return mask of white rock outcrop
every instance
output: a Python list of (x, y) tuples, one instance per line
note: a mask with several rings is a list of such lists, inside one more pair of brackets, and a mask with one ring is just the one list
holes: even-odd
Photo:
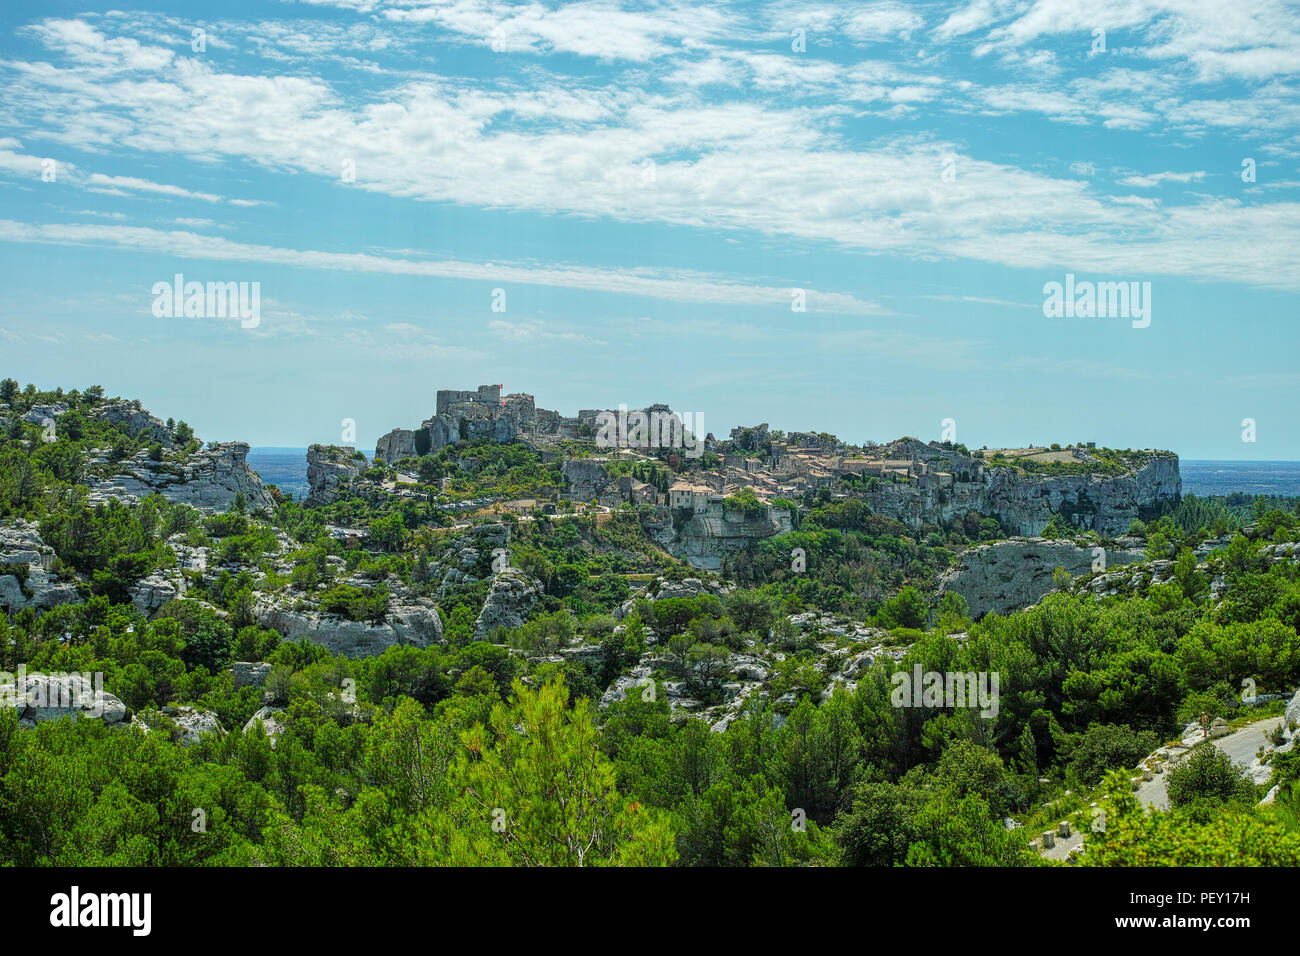
[(77, 590), (71, 583), (61, 580), (59, 575), (49, 570), (55, 559), (54, 550), (42, 540), (37, 523), (18, 520), (0, 525), (0, 608), (13, 614), (28, 607), (43, 611), (60, 604), (75, 603), (80, 600)]
[(494, 576), (491, 587), (475, 625), (475, 639), (487, 639), (496, 628), (516, 628), (524, 623), (541, 598), (543, 585), (538, 581), (518, 568), (505, 568)]
[(326, 648), (332, 652), (354, 657), (377, 655), (392, 646), (409, 645), (421, 648), (442, 641), (442, 624), (434, 603), (423, 598), (392, 599), (382, 623), (353, 621), (338, 615), (323, 613), (301, 602), (294, 602), (284, 596), (258, 594), (253, 613), (259, 625), (277, 630), (289, 641), (305, 638)]
[(63, 674), (24, 673), (16, 676), (15, 683), (0, 686), (0, 707), (13, 708), (20, 722), (20, 726), (31, 727), (40, 722), (63, 719), (99, 719), (110, 725), (120, 724), (127, 719), (127, 708), (119, 698), (107, 692), (86, 674), (73, 673)]
[(1068, 539), (1014, 538), (969, 549), (960, 556), (958, 565), (939, 576), (939, 593), (953, 591), (965, 598), (971, 617), (977, 618), (990, 611), (1002, 613), (1034, 604), (1054, 589), (1053, 574), (1055, 568), (1062, 567), (1073, 576), (1092, 572), (1094, 562), (1103, 556), (1107, 567), (1142, 560), (1142, 552), (1117, 549), (1103, 549), (1101, 556), (1095, 553), (1093, 546), (1078, 547)]
[(271, 510), (274, 506), (274, 500), (260, 478), (248, 465), (246, 459), (250, 445), (242, 442), (229, 442), (194, 452), (183, 463), (152, 461), (144, 451), (117, 464), (115, 475), (91, 478), (88, 484), (91, 501), (102, 501), (114, 498), (132, 503), (157, 492), (169, 501), (187, 504), (204, 511), (228, 511), (241, 493), (249, 511)]
[(341, 488), (364, 471), (367, 466), (364, 456), (358, 454), (353, 446), (324, 446), (314, 443), (307, 450), (307, 478), (310, 491), (305, 503), (316, 505), (326, 505), (335, 500)]

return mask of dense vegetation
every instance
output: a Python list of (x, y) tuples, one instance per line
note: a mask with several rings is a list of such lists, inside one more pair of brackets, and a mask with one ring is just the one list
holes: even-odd
[[(1031, 825), (1103, 801), (1109, 828), (1089, 841), (1089, 864), (1300, 864), (1300, 757), (1277, 755), (1277, 804), (1257, 807), (1262, 791), (1206, 750), (1170, 779), (1171, 811), (1144, 814), (1126, 783), (1135, 764), (1198, 715), (1243, 717), (1242, 680), (1256, 680), (1260, 694), (1292, 692), (1300, 675), (1300, 564), (1265, 560), (1262, 542), (1297, 539), (1295, 510), (1251, 505), (1250, 526), (1212, 559), (1224, 586), (1218, 601), (1190, 549), (1231, 519), (1190, 499), (1142, 532), (1166, 537), (1174, 578), (1113, 599), (1058, 592), (1031, 610), (970, 622), (961, 600), (926, 601), (933, 577), (962, 546), (1000, 533), (979, 516), (916, 535), (852, 502), (812, 501), (792, 533), (769, 540), (726, 570), (743, 587), (724, 595), (636, 602), (620, 625), (612, 615), (639, 578), (695, 574), (653, 547), (632, 510), (594, 517), (512, 519), (511, 561), (544, 581), (547, 595), (528, 623), (475, 640), (473, 627), (487, 581), (443, 587), (430, 570), (458, 534), (422, 502), (352, 495), (330, 511), (282, 501), (272, 515), (207, 515), (151, 497), (136, 505), (87, 503), (75, 461), (120, 440), (88, 415), (100, 395), (7, 390), (10, 411), (58, 396), (85, 419), (46, 443), (29, 423), (10, 428), (0, 449), (0, 510), (34, 519), (81, 591), (81, 603), (0, 617), (0, 671), (95, 672), (153, 732), (66, 719), (20, 730), (12, 708), (0, 707), (0, 865), (172, 864), (485, 865), (1041, 865), (1008, 816)], [(257, 625), (252, 604), (261, 591), (312, 599), (353, 621), (383, 620), (391, 586), (437, 599), (446, 643), (351, 660)], [(878, 653), (855, 682), (827, 695), (818, 633), (793, 627), (788, 616), (808, 606), (852, 614), (886, 630), (901, 659)], [(670, 710), (666, 682), (681, 681), (705, 704), (720, 700), (738, 655), (760, 647), (781, 652), (765, 695), (754, 695), (724, 733)], [(960, 708), (895, 706), (893, 674), (920, 671), (998, 674), (996, 715)], [(175, 568), (174, 545), (211, 548), (225, 567), (208, 577), (186, 570), (196, 590), (147, 619), (128, 602), (129, 585), (156, 568)], [(481, 454), (470, 492), (536, 488), (553, 470), (509, 449)], [(184, 747), (166, 709), (185, 703), (213, 712), (231, 732)], [(651, 678), (602, 710), (596, 701), (649, 650)], [(370, 549), (348, 549), (324, 528), (346, 515), (373, 530)], [(234, 686), (234, 660), (272, 664), (265, 689)], [(241, 729), (266, 703), (278, 707), (279, 733)], [(816, 557), (805, 576), (788, 573), (792, 548)], [(599, 653), (559, 655), (579, 640)], [(277, 535), (293, 539), (286, 568)]]

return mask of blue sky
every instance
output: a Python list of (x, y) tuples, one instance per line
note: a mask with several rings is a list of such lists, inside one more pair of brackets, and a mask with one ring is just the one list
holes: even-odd
[[(45, 387), (100, 385), (193, 425), (202, 438), (295, 446), (340, 440), (340, 421), (355, 419), (358, 446), (433, 413), (435, 390), (501, 383), (561, 412), (666, 401), (723, 437), (737, 423), (831, 431), (850, 441), (939, 436), (946, 417), (971, 446), (1094, 440), (1115, 447), (1169, 447), (1189, 458), (1299, 459), (1300, 173), (1300, 5), (1278, 1), (964, 0), (948, 3), (562, 3), (443, 0), (96, 4), (11, 0), (0, 13), (0, 373)], [(180, 272), (189, 281), (260, 282), (261, 322), (154, 317), (152, 286)], [(1151, 283), (1151, 323), (1043, 316), (1044, 284), (1077, 279)], [(1256, 420), (1256, 443), (1242, 442), (1242, 419)]]

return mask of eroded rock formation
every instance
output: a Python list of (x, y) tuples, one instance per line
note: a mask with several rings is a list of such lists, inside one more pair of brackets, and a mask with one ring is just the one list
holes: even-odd
[(184, 503), (203, 510), (228, 511), (241, 494), (249, 511), (271, 510), (274, 506), (274, 500), (260, 478), (248, 465), (246, 459), (250, 445), (242, 442), (230, 442), (193, 452), (183, 463), (151, 460), (145, 451), (116, 464), (116, 473), (108, 477), (91, 478), (88, 484), (92, 502), (116, 498), (132, 503), (157, 492), (169, 501)]

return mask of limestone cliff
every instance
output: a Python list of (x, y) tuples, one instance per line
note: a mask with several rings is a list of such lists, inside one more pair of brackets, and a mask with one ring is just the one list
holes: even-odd
[(500, 386), (481, 386), (475, 391), (441, 390), (437, 393), (437, 413), (423, 421), (417, 430), (394, 429), (377, 440), (375, 459), (392, 462), (401, 458), (436, 452), (445, 446), (458, 444), (462, 441), (486, 438), (502, 443), (512, 442), (522, 432), (531, 430), (535, 426), (536, 414), (531, 395), (500, 396)]
[(19, 519), (10, 524), (0, 525), (0, 609), (13, 613), (28, 607), (41, 611), (48, 610), (59, 604), (76, 603), (81, 599), (72, 583), (60, 580), (59, 575), (51, 571), (55, 558), (54, 549), (44, 542), (35, 523)]
[(788, 511), (770, 507), (760, 514), (750, 514), (726, 508), (722, 503), (713, 503), (683, 519), (679, 515), (675, 520), (667, 508), (660, 508), (643, 520), (643, 526), (650, 538), (676, 557), (686, 560), (694, 567), (710, 570), (719, 570), (725, 558), (746, 550), (762, 539), (792, 531), (792, 521)]
[(589, 501), (598, 497), (611, 482), (601, 462), (589, 459), (568, 459), (563, 462), (562, 475), (565, 482), (567, 495), (572, 500), (582, 502)]
[(407, 429), (395, 429), (380, 437), (376, 445), (375, 460), (380, 461), (392, 462), (401, 458), (414, 456), (417, 454), (415, 446), (415, 432)]
[(156, 442), (168, 449), (174, 446), (173, 437), (164, 423), (143, 408), (138, 400), (115, 399), (96, 406), (91, 414), (93, 418), (105, 422), (121, 429), (133, 437), (142, 437), (151, 442)]
[(237, 496), (242, 494), (249, 511), (271, 510), (275, 503), (260, 477), (247, 465), (248, 443), (228, 442), (214, 447), (201, 449), (188, 456), (183, 462), (154, 462), (145, 451), (111, 466), (106, 462), (98, 463), (113, 472), (105, 477), (91, 477), (87, 482), (92, 502), (116, 498), (132, 503), (157, 492), (169, 501), (184, 503), (203, 510), (227, 511), (231, 508)]
[(324, 614), (306, 602), (289, 600), (282, 596), (258, 594), (253, 614), (260, 625), (277, 630), (288, 640), (293, 641), (305, 638), (326, 648), (332, 652), (353, 657), (376, 655), (393, 646), (406, 645), (421, 648), (442, 641), (442, 624), (434, 603), (426, 599), (395, 597), (389, 606), (382, 623), (354, 621), (332, 614)]
[(1128, 475), (1023, 473), (1009, 467), (976, 467), (970, 481), (957, 480), (949, 484), (925, 478), (895, 483), (882, 482), (866, 493), (865, 499), (876, 513), (895, 518), (914, 528), (946, 522), (972, 511), (997, 518), (1010, 533), (1030, 536), (1039, 534), (1058, 513), (1076, 527), (1109, 535), (1123, 534), (1135, 519), (1149, 517), (1164, 500), (1175, 501), (1182, 495), (1177, 455), (1157, 451)]
[(972, 619), (989, 612), (1003, 613), (1034, 604), (1054, 589), (1053, 570), (1059, 566), (1074, 576), (1091, 573), (1096, 562), (1097, 569), (1142, 560), (1142, 551), (1080, 547), (1065, 539), (1015, 538), (973, 548), (961, 554), (960, 565), (940, 575), (939, 592), (953, 591), (965, 598)]
[(352, 446), (325, 446), (314, 444), (307, 449), (307, 478), (310, 491), (305, 503), (316, 505), (330, 504), (337, 496), (339, 489), (366, 469), (365, 459)]
[(490, 590), (475, 625), (475, 640), (488, 639), (497, 628), (513, 629), (521, 626), (541, 599), (542, 587), (540, 582), (520, 569), (507, 567), (494, 576)]

